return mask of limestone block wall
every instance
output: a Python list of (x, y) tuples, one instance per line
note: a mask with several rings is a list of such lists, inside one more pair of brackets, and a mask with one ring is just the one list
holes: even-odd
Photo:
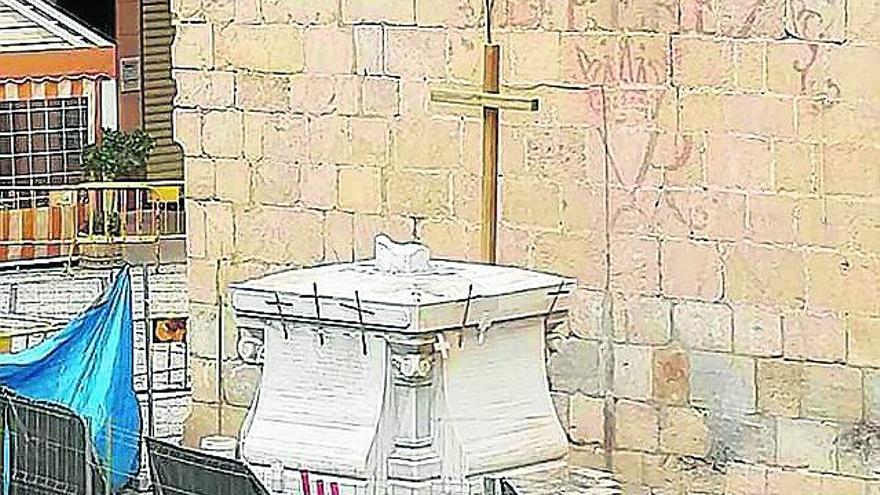
[[(503, 48), (503, 91), (533, 93), (543, 100), (539, 113), (502, 113), (500, 261), (579, 277), (576, 309), (571, 327), (549, 338), (552, 389), (571, 440), (572, 463), (613, 467), (634, 493), (767, 494), (876, 494), (880, 424), (880, 74), (880, 6), (873, 0), (496, 0), (495, 39)], [(429, 89), (438, 85), (480, 83), (484, 24), (480, 0), (176, 0), (174, 64), (178, 90), (174, 129), (185, 148), (188, 207), (188, 276), (193, 324), (194, 408), (186, 435), (192, 444), (205, 433), (236, 433), (251, 398), (257, 373), (236, 361), (234, 324), (228, 309), (227, 283), (295, 265), (368, 257), (375, 233), (425, 241), (441, 256), (475, 259), (478, 249), (481, 126), (479, 112), (429, 104)]]

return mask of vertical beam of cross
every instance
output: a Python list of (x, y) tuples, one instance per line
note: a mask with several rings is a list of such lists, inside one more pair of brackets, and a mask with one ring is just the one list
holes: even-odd
[(485, 12), (486, 38), (486, 44), (490, 45), (493, 44), (492, 37), (492, 17), (495, 0), (484, 0)]
[[(482, 189), (483, 199), (481, 211), (481, 260), (495, 265), (497, 259), (498, 209), (498, 161), (499, 139), (499, 109), (487, 106), (483, 106), (483, 166)], [(483, 91), (490, 94), (498, 94), (500, 90), (500, 45), (494, 44), (492, 38), (492, 20), (494, 0), (485, 0), (486, 44), (484, 48), (484, 70)]]
[[(499, 107), (483, 106), (483, 168), (482, 187), (483, 199), (481, 214), (482, 231), (481, 236), (481, 258), (485, 261), (493, 264), (497, 261), (498, 199), (498, 162), (499, 140)], [(490, 94), (498, 94), (500, 89), (500, 46), (495, 44), (486, 44), (484, 54), (484, 74), (483, 91)], [(487, 2), (491, 6), (491, 0)]]

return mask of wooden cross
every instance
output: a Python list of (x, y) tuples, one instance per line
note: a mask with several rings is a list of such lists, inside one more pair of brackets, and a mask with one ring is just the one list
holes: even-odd
[(469, 91), (437, 88), (431, 90), (431, 101), (435, 103), (481, 107), (483, 111), (483, 156), (481, 230), (481, 256), (484, 261), (494, 264), (497, 259), (498, 187), (499, 125), (499, 113), (500, 109), (523, 111), (537, 111), (539, 107), (539, 99), (529, 98), (500, 94), (500, 46), (492, 42), (491, 15), (494, 0), (486, 0), (486, 43), (484, 47), (484, 74), (482, 91)]

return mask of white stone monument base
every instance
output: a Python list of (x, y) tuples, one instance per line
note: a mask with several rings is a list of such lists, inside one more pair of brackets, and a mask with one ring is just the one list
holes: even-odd
[(384, 238), (377, 241), (377, 260), (286, 271), (233, 286), (233, 304), (241, 337), (238, 348), (244, 360), (263, 365), (262, 381), (241, 435), (241, 455), (260, 475), (272, 492), (301, 495), (485, 495), (487, 479), (524, 468), (548, 471), (566, 459), (569, 444), (550, 396), (546, 366), (546, 332), (566, 318), (574, 280), (518, 268), (430, 259), (425, 247), (412, 244), (397, 246)]

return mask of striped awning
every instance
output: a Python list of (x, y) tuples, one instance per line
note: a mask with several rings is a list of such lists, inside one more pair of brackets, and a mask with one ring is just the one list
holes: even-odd
[(94, 95), (100, 77), (92, 76), (81, 76), (79, 77), (55, 78), (31, 78), (15, 81), (6, 81), (0, 80), (0, 101), (77, 97)]
[(4, 81), (0, 78), (0, 101), (21, 101), (60, 98), (86, 97), (88, 101), (88, 142), (91, 143), (98, 139), (103, 128), (108, 127), (113, 127), (116, 120), (115, 108), (107, 107), (102, 100), (110, 100), (115, 101), (115, 94), (107, 94), (106, 89), (102, 89), (102, 82), (105, 78), (90, 76), (81, 76), (77, 78), (55, 78), (27, 79), (20, 81)]
[[(4, 190), (7, 200), (19, 205), (0, 209), (0, 262), (38, 260), (69, 255), (74, 244), (77, 226), (83, 222), (84, 209), (76, 207), (76, 199), (62, 200), (55, 191), (19, 191), (14, 193)], [(87, 142), (92, 143), (100, 131), (103, 118), (100, 101), (103, 94), (101, 77), (79, 77), (24, 80), (20, 81), (0, 81), (0, 102), (17, 101), (31, 101), (58, 98), (87, 97), (88, 122), (87, 127)], [(31, 198), (30, 207), (22, 203), (21, 198)]]

